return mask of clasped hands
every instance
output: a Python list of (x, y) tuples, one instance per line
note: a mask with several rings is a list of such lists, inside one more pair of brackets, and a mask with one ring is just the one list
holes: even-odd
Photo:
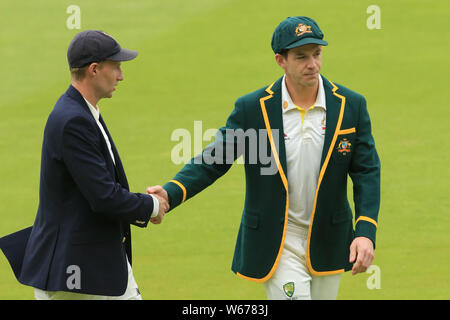
[(160, 224), (162, 221), (162, 219), (165, 214), (169, 209), (170, 208), (169, 203), (168, 195), (166, 191), (159, 185), (155, 185), (157, 186), (148, 187), (146, 188), (146, 192), (147, 194), (151, 194), (155, 197), (156, 197), (159, 203), (159, 211), (157, 216), (150, 219), (150, 221), (154, 224)]

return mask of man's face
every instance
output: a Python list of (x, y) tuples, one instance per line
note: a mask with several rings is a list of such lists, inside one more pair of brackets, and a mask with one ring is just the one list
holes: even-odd
[(321, 68), (322, 56), (322, 46), (315, 44), (308, 44), (306, 45), (290, 49), (287, 54), (287, 58), (279, 54), (276, 54), (276, 61), (284, 70), (288, 79), (298, 86), (308, 87), (315, 86), (318, 82), (318, 76)]
[(121, 63), (114, 61), (103, 61), (97, 65), (95, 75), (93, 79), (93, 83), (96, 92), (99, 98), (111, 98), (118, 82), (123, 80), (123, 76), (121, 68)]

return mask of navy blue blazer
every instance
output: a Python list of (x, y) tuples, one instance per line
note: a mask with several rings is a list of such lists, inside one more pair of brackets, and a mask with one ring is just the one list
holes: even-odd
[(153, 210), (153, 199), (149, 195), (129, 192), (129, 187), (119, 155), (106, 126), (100, 116), (100, 121), (110, 141), (116, 165), (114, 165), (105, 140), (81, 94), (71, 85), (66, 92), (60, 97), (49, 117), (45, 129), (42, 151), (39, 198), (39, 205), (36, 218), (33, 226), (0, 239), (0, 247), (8, 259), (17, 278), (23, 284), (50, 291), (68, 291), (80, 293), (115, 296), (122, 295), (126, 290), (128, 277), (126, 256), (132, 263), (130, 223), (145, 228)]

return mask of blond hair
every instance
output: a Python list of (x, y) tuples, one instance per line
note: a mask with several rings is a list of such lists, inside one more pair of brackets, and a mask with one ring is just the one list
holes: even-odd
[[(93, 62), (92, 62), (87, 65), (83, 67), (79, 68), (70, 68), (70, 72), (73, 80), (80, 81), (84, 79), (86, 75), (86, 73), (91, 63), (95, 63)], [(100, 61), (96, 63), (98, 63), (98, 67), (100, 70), (103, 66), (103, 62), (106, 62), (104, 61)]]
[(86, 72), (89, 67), (89, 65), (79, 68), (70, 68), (70, 71), (72, 79), (79, 81), (83, 80), (86, 75)]

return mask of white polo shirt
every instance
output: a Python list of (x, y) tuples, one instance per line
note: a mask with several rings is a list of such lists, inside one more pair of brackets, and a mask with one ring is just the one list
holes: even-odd
[(294, 104), (287, 90), (284, 76), (282, 83), (282, 107), (284, 131), (284, 138), (286, 150), (287, 170), (289, 197), (288, 223), (303, 227), (308, 227), (310, 223), (314, 200), (319, 174), (320, 164), (324, 142), (326, 122), (326, 102), (323, 81), (319, 74), (319, 88), (315, 104), (306, 110)]

